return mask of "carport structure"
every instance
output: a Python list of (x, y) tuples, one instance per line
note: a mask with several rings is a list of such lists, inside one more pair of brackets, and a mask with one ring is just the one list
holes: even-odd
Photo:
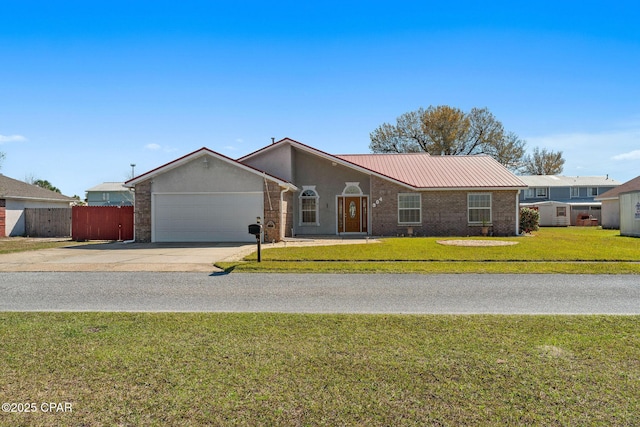
[(285, 193), (298, 190), (293, 184), (236, 161), (207, 148), (202, 148), (130, 180), (124, 184), (135, 189), (135, 240), (139, 242), (253, 242), (256, 238), (248, 233), (248, 225), (256, 222), (257, 217), (264, 219), (269, 240), (281, 240), (288, 221)]

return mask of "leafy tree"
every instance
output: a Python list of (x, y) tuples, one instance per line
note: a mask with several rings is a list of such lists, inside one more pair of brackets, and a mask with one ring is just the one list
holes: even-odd
[(526, 155), (522, 169), (524, 174), (533, 175), (557, 175), (562, 173), (565, 161), (562, 156), (562, 151), (555, 152), (551, 151), (547, 151), (547, 149), (540, 149), (536, 147), (531, 155)]
[(514, 170), (520, 166), (524, 155), (525, 142), (517, 137), (514, 133), (505, 131), (503, 126), (487, 108), (474, 108), (468, 113), (450, 106), (431, 106), (426, 110), (422, 108), (404, 114), (397, 118), (396, 125), (384, 123), (370, 134), (370, 148), (373, 153), (385, 153), (426, 152), (433, 155), (461, 155), (488, 154), (507, 167)]
[(34, 185), (59, 193), (61, 193), (61, 190), (51, 184), (49, 181), (45, 180), (38, 179), (33, 182), (33, 186)]

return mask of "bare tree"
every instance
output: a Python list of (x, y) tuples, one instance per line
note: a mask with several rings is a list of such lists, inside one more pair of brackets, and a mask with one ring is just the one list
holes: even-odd
[(505, 132), (503, 126), (487, 108), (474, 108), (468, 113), (450, 106), (431, 106), (426, 110), (421, 108), (412, 112), (405, 113), (398, 118), (395, 125), (384, 123), (370, 134), (371, 143), (370, 148), (372, 152), (381, 153), (427, 152), (433, 155), (461, 155), (488, 154), (507, 167), (514, 170), (521, 165), (526, 143), (511, 132)]
[(398, 117), (396, 125), (385, 123), (379, 127), (370, 134), (371, 143), (369, 148), (376, 153), (402, 153), (427, 151), (428, 137), (422, 132), (422, 118), (425, 110), (421, 108), (416, 111), (405, 113)]
[(535, 147), (532, 154), (526, 156), (523, 164), (522, 171), (524, 174), (535, 175), (557, 175), (562, 173), (565, 161), (562, 156), (562, 151), (555, 152), (553, 151), (547, 151), (547, 149), (540, 149)]

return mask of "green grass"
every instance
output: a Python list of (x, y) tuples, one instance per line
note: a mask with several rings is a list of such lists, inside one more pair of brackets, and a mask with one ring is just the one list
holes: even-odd
[(85, 242), (77, 242), (69, 240), (46, 240), (18, 237), (11, 237), (7, 238), (0, 238), (0, 254), (45, 249), (78, 245), (83, 244), (88, 244)]
[(640, 408), (640, 333), (639, 316), (434, 316), (367, 315), (78, 313), (0, 313), (0, 402), (71, 402), (73, 413), (0, 413), (0, 426), (89, 425), (181, 425), (365, 425), (369, 426), (458, 425), (637, 425)]
[(271, 248), (262, 251), (262, 263), (256, 263), (256, 253), (245, 258), (245, 262), (218, 263), (219, 268), (247, 272), (257, 271), (302, 272), (392, 272), (447, 273), (469, 272), (482, 273), (596, 273), (640, 274), (640, 239), (620, 236), (618, 231), (587, 227), (570, 227), (566, 228), (544, 228), (530, 236), (502, 238), (464, 238), (468, 240), (488, 239), (517, 242), (517, 245), (480, 247), (450, 246), (438, 244), (438, 240), (449, 240), (453, 238), (384, 238), (381, 243), (307, 247)]

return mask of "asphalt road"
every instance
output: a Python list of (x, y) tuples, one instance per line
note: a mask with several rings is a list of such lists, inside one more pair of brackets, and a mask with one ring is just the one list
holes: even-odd
[(149, 311), (256, 312), (341, 313), (434, 313), (565, 314), (640, 314), (640, 277), (636, 275), (499, 275), (477, 274), (442, 275), (394, 274), (216, 274), (190, 273), (114, 272), (74, 273), (28, 272), (15, 273), (5, 272), (0, 275), (0, 311)]

